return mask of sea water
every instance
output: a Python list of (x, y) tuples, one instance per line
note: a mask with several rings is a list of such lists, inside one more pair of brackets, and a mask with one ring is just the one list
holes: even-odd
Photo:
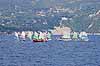
[[(89, 36), (89, 39), (93, 41), (91, 42), (86, 42), (68, 41), (70, 42), (64, 41), (53, 40), (46, 42), (44, 42), (40, 43), (42, 42), (37, 43), (29, 41), (20, 42), (15, 40), (14, 38), (13, 40), (13, 36), (9, 35), (3, 36), (4, 35), (0, 36), (0, 66), (99, 66), (100, 64), (100, 36)], [(53, 38), (54, 39), (56, 36), (53, 37)]]

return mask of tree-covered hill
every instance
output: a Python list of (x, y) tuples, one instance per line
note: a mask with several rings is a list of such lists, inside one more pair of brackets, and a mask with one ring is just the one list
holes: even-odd
[[(72, 30), (77, 31), (81, 31), (83, 30), (89, 32), (100, 32), (100, 0), (0, 0), (0, 31), (11, 31), (18, 30), (16, 31), (27, 30), (44, 30), (53, 29), (55, 25), (56, 26), (60, 26), (61, 25), (70, 27)], [(64, 17), (67, 19), (63, 20), (63, 18)]]

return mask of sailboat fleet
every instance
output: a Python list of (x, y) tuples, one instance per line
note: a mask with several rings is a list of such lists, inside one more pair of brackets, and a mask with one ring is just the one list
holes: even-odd
[(73, 40), (76, 41), (89, 41), (88, 34), (87, 33), (83, 31), (84, 32), (77, 33), (79, 32), (68, 33), (66, 33), (60, 38), (67, 41)]
[[(38, 32), (34, 32), (34, 34), (32, 36), (33, 42), (43, 42), (48, 41), (49, 38), (48, 37), (49, 33), (43, 32), (39, 31), (41, 32), (36, 33)], [(50, 38), (51, 38), (51, 37), (50, 36)]]
[[(44, 31), (46, 32), (39, 31), (29, 32), (31, 31), (27, 32), (21, 31), (23, 32), (14, 32), (14, 34), (16, 38), (16, 40), (19, 40), (24, 41), (28, 39), (34, 42), (46, 42), (53, 39), (51, 39), (52, 33), (50, 32)], [(60, 38), (60, 40), (67, 41), (72, 41), (70, 40), (77, 41), (89, 41), (88, 34), (87, 33), (83, 31), (84, 32), (77, 33), (79, 32), (67, 33), (65, 32)]]
[(19, 40), (24, 41), (28, 39), (33, 41), (34, 42), (45, 42), (51, 40), (51, 33), (49, 32), (40, 32), (42, 31), (35, 32), (37, 31), (33, 32), (29, 31), (27, 32), (21, 31), (23, 32), (14, 32), (14, 35), (18, 41)]

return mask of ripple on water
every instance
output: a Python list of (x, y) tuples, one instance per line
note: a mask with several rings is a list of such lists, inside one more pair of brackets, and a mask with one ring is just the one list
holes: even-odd
[[(58, 40), (54, 41), (47, 42), (41, 43), (34, 43), (27, 41), (24, 42), (12, 41), (12, 39), (7, 40), (9, 38), (6, 38), (6, 39), (7, 41), (4, 40), (0, 42), (0, 65), (3, 66), (99, 66), (100, 62), (100, 50), (99, 46), (100, 46), (99, 42), (94, 42), (96, 43), (91, 42), (87, 43), (89, 42), (72, 42), (56, 41)], [(3, 38), (5, 39), (5, 37)]]

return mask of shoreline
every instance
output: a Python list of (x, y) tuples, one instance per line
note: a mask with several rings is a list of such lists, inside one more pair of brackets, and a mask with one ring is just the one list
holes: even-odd
[[(19, 31), (16, 31), (12, 32), (0, 32), (1, 36), (3, 34), (11, 34), (15, 32), (21, 32)], [(89, 33), (87, 32), (88, 35), (100, 35), (100, 32), (99, 32), (95, 33), (97, 32), (93, 33)], [(62, 35), (64, 34), (57, 33), (53, 33), (51, 30), (52, 35)], [(24, 31), (27, 32), (33, 32), (31, 31)], [(79, 32), (78, 31), (78, 33), (79, 33)], [(71, 34), (72, 34), (72, 33), (71, 32)]]

